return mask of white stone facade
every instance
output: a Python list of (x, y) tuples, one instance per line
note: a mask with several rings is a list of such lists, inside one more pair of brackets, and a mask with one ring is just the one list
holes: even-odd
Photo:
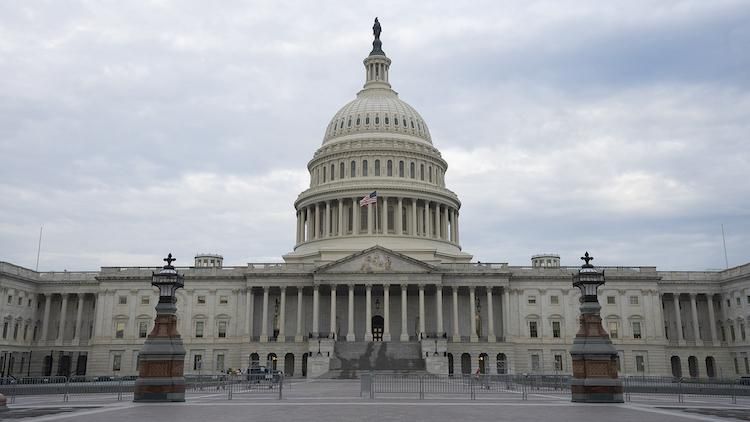
[[(193, 267), (177, 268), (185, 277), (185, 289), (178, 291), (178, 321), (187, 352), (186, 373), (213, 373), (231, 368), (247, 368), (251, 361), (270, 362), (292, 376), (316, 376), (328, 371), (332, 355), (342, 344), (374, 341), (417, 345), (427, 371), (438, 372), (570, 373), (569, 348), (577, 331), (579, 291), (573, 288), (571, 276), (578, 267), (560, 267), (560, 257), (551, 253), (532, 257), (532, 266), (511, 266), (505, 263), (474, 263), (460, 245), (460, 200), (444, 183), (448, 165), (435, 147), (424, 119), (392, 90), (389, 79), (391, 61), (378, 48), (364, 61), (367, 81), (355, 100), (344, 106), (327, 125), (323, 143), (309, 163), (311, 185), (294, 202), (297, 218), (295, 246), (282, 263), (224, 266), (220, 255), (200, 254)], [(0, 261), (0, 375), (136, 375), (138, 353), (153, 323), (157, 293), (150, 283), (153, 268), (104, 267), (94, 272), (37, 272)], [(749, 373), (747, 326), (750, 321), (750, 264), (718, 272), (661, 272), (652, 267), (606, 268), (606, 285), (599, 290), (603, 321), (619, 354), (622, 375), (732, 376)], [(360, 198), (377, 191), (377, 203), (360, 207)]]

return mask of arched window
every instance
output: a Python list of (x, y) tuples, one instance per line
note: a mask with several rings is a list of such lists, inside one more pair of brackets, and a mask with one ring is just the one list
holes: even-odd
[(399, 177), (404, 177), (404, 161), (399, 161)]
[(342, 161), (340, 164), (340, 174), (339, 178), (342, 179), (344, 178), (345, 174), (345, 165)]
[(285, 355), (284, 364), (284, 375), (290, 377), (294, 375), (294, 362), (295, 358), (293, 353), (288, 353)]
[(365, 122), (366, 125), (369, 125), (370, 123), (370, 119), (369, 115), (366, 115)]
[(357, 126), (361, 125), (360, 124), (360, 118), (361, 117), (357, 116), (356, 123)]
[(707, 377), (712, 378), (716, 377), (715, 370), (715, 362), (713, 357), (712, 356), (708, 356), (705, 360)]
[(344, 120), (342, 119), (340, 123), (340, 129), (343, 129), (344, 124)]
[(375, 176), (380, 176), (380, 160), (375, 159), (374, 167)]
[(414, 129), (415, 127), (414, 122), (415, 121), (411, 120), (411, 128)]
[(399, 125), (399, 122), (397, 116), (394, 116), (394, 125), (397, 126)]
[(330, 171), (330, 175), (332, 182), (335, 178), (335, 165), (333, 164), (331, 164)]
[(385, 124), (388, 125), (389, 125), (389, 117), (387, 116), (385, 116)]
[(347, 127), (351, 127), (351, 122), (352, 124), (351, 118), (350, 116), (347, 123)]
[(699, 375), (698, 362), (697, 358), (694, 356), (689, 356), (688, 360), (689, 370), (689, 374), (691, 378), (698, 378)]
[(363, 177), (367, 177), (368, 175), (368, 162), (367, 160), (363, 160), (362, 171), (362, 175)]
[(496, 357), (496, 360), (497, 374), (507, 374), (507, 359), (505, 354), (503, 353), (498, 353)]
[(375, 123), (376, 125), (379, 124), (379, 117), (377, 114), (375, 117)]
[(392, 160), (388, 160), (387, 163), (387, 176), (393, 176)]
[(678, 378), (682, 377), (681, 361), (679, 357), (680, 356), (671, 356), (670, 360), (672, 372), (673, 377)]
[(416, 163), (412, 162), (410, 164), (410, 178), (414, 179), (415, 177), (415, 164)]
[(405, 118), (402, 120), (404, 128), (408, 127), (407, 126), (407, 124)]
[(424, 164), (420, 164), (420, 180), (424, 181), (425, 179), (425, 169)]
[(355, 161), (351, 161), (350, 166), (350, 177), (355, 177), (356, 175), (356, 163)]

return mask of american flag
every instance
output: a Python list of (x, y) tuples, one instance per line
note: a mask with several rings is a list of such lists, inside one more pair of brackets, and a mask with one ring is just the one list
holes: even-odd
[(364, 206), (368, 205), (372, 203), (377, 204), (377, 194), (375, 190), (368, 195), (363, 198), (359, 201), (360, 206)]

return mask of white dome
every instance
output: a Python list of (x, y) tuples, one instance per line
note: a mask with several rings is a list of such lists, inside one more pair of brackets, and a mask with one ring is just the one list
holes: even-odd
[(423, 119), (416, 110), (407, 103), (398, 98), (397, 93), (388, 88), (368, 88), (359, 92), (356, 99), (343, 106), (333, 117), (327, 128), (323, 144), (340, 137), (354, 134), (371, 133), (375, 134), (392, 133), (407, 134), (418, 138), (432, 144), (429, 130)]

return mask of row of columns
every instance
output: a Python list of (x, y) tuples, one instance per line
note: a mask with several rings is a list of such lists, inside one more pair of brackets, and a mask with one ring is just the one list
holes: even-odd
[[(381, 195), (378, 199), (378, 205), (371, 204), (367, 205), (367, 226), (366, 230), (361, 230), (359, 197), (344, 198), (311, 204), (297, 211), (297, 228), (296, 239), (298, 244), (307, 241), (321, 239), (336, 236), (343, 236), (349, 233), (344, 224), (344, 209), (348, 206), (352, 206), (352, 228), (351, 235), (381, 233), (388, 233), (389, 219), (387, 209), (389, 204), (397, 207), (398, 212), (394, 212), (394, 234), (398, 235), (423, 236), (459, 243), (459, 233), (458, 226), (459, 214), (456, 208), (433, 201), (399, 197), (391, 198)], [(421, 221), (425, 229), (421, 231), (417, 213), (419, 200), (423, 203), (421, 210)], [(409, 206), (405, 214), (407, 219), (406, 230), (403, 230), (402, 212), (405, 204)], [(335, 201), (338, 214), (334, 228), (332, 213)], [(379, 221), (375, 222), (375, 213), (374, 208), (379, 206), (383, 209), (377, 217)]]
[[(260, 342), (269, 341), (268, 326), (269, 298), (270, 286), (263, 286)], [(384, 322), (383, 341), (391, 341), (390, 324), (390, 285), (383, 285), (383, 318)], [(372, 320), (372, 285), (365, 285), (366, 303), (365, 315), (366, 321), (364, 341), (373, 341)], [(312, 337), (318, 337), (320, 333), (320, 296), (319, 285), (314, 285), (313, 290)], [(348, 284), (348, 319), (346, 341), (355, 341), (354, 324), (354, 284)], [(486, 287), (487, 307), (487, 336), (489, 342), (496, 342), (494, 323), (492, 287)], [(401, 341), (408, 341), (407, 318), (407, 285), (403, 283), (400, 287), (401, 297)], [(279, 309), (279, 324), (277, 342), (285, 342), (286, 287), (281, 286)], [(452, 293), (453, 341), (460, 341), (458, 301), (458, 286), (451, 286)], [(425, 333), (425, 285), (419, 284), (418, 289), (419, 334)], [(442, 287), (436, 289), (436, 328), (438, 335), (444, 333)], [(476, 331), (476, 316), (475, 287), (470, 285), (469, 289), (471, 312), (471, 326), (470, 341), (475, 342), (479, 340)], [(303, 340), (302, 327), (302, 308), (303, 299), (302, 288), (297, 288), (297, 315), (295, 341)], [(330, 333), (336, 333), (337, 297), (337, 290), (334, 285), (330, 292)], [(247, 309), (245, 329), (245, 335), (250, 336), (252, 324), (254, 296), (252, 289), (247, 290)], [(507, 309), (503, 303), (503, 321), (507, 321)]]
[[(674, 310), (677, 336), (672, 338), (677, 340), (678, 344), (685, 344), (685, 337), (682, 328), (682, 318), (680, 310), (680, 293), (671, 293)], [(693, 335), (697, 345), (703, 341), (701, 337), (699, 326), (697, 306), (697, 295), (700, 293), (688, 293), (690, 300), (690, 305), (692, 324), (694, 330)], [(711, 340), (713, 344), (718, 344), (716, 328), (716, 319), (713, 298), (713, 294), (705, 294), (707, 302)]]
[[(83, 319), (82, 318), (83, 304), (86, 293), (74, 293), (73, 295), (77, 296), (77, 308), (74, 331), (73, 344), (80, 343)], [(61, 303), (59, 327), (55, 340), (58, 345), (62, 344), (65, 326), (67, 322), (67, 310), (69, 303), (69, 294), (61, 293)], [(50, 318), (53, 294), (45, 294), (44, 310), (43, 313), (41, 341), (47, 341), (49, 333), (50, 323)]]

